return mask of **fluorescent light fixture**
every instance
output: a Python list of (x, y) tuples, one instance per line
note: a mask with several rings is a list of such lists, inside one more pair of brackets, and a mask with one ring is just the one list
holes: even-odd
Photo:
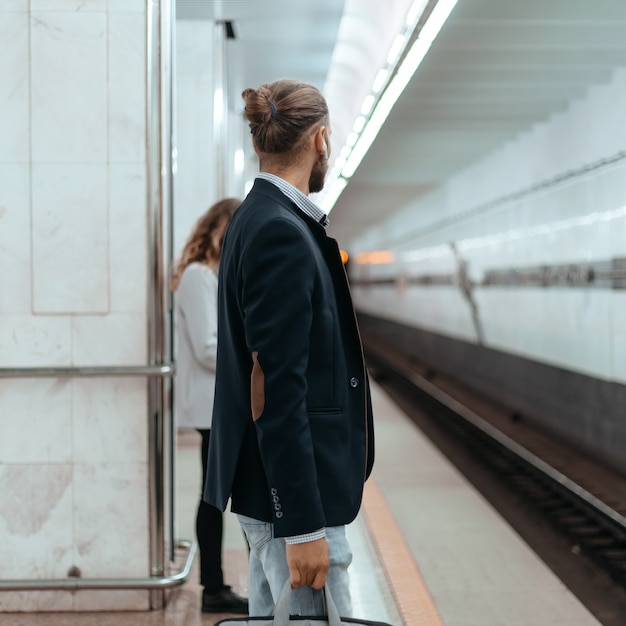
[(409, 51), (403, 63), (391, 84), (396, 83), (394, 87), (397, 92), (395, 99), (399, 97), (406, 86), (408, 84), (427, 53), (432, 44), (432, 41), (424, 40), (418, 38)]
[(376, 101), (376, 97), (372, 94), (365, 97), (360, 110), (361, 115), (366, 116), (370, 113)]
[(329, 213), (331, 211), (347, 184), (347, 180), (339, 176), (327, 182), (322, 192), (323, 195), (319, 204), (322, 209)]
[(340, 172), (343, 177), (349, 178), (353, 175), (371, 146), (398, 99), (408, 84), (427, 53), (430, 47), (458, 0), (439, 0), (424, 26), (402, 62), (390, 84), (385, 89), (363, 131), (354, 145), (345, 165)]
[(458, 0), (439, 0), (429, 16), (427, 21), (419, 34), (419, 39), (424, 39), (431, 43), (432, 43), (445, 23)]
[(346, 161), (346, 157), (340, 155), (336, 158), (335, 162), (334, 167), (338, 169), (340, 171), (343, 167), (344, 166)]
[(353, 126), (353, 131), (357, 133), (360, 133), (363, 129), (365, 125), (366, 121), (366, 120), (365, 116), (361, 115), (355, 119)]
[(422, 14), (424, 9), (428, 3), (428, 0), (415, 0), (408, 12), (406, 18), (406, 26), (413, 27), (417, 22), (419, 18)]
[(359, 134), (353, 131), (347, 136), (345, 144), (351, 148), (356, 144), (359, 138)]
[[(375, 94), (380, 92), (384, 86), (388, 78), (389, 72), (386, 68), (382, 68), (377, 74), (374, 80), (372, 87), (372, 92)], [(372, 96), (368, 96), (368, 98), (371, 97), (375, 99), (373, 95)]]
[(374, 140), (379, 131), (382, 124), (375, 126), (371, 118), (363, 133), (355, 144), (346, 162), (341, 171), (341, 175), (346, 178), (350, 178), (355, 172)]
[(405, 34), (397, 34), (389, 50), (387, 58), (387, 64), (392, 65), (397, 61), (399, 57), (406, 40)]
[(588, 227), (594, 224), (626, 218), (626, 206), (609, 211), (603, 212), (595, 212), (586, 215), (528, 227), (520, 229), (513, 229), (481, 237), (469, 238), (458, 242), (458, 250), (462, 252), (474, 249), (509, 243), (509, 242), (526, 238), (533, 238), (544, 235), (552, 235), (557, 232), (565, 231), (580, 227)]
[[(593, 213), (563, 220), (495, 233), (486, 236), (464, 239), (456, 242), (457, 249), (461, 252), (504, 244), (509, 244), (513, 241), (521, 240), (525, 238), (534, 239), (538, 236), (547, 235), (552, 235), (557, 232), (570, 230), (579, 227), (587, 227), (594, 224), (626, 218), (626, 206), (609, 211)], [(439, 245), (411, 250), (401, 253), (401, 257), (404, 262), (415, 262), (433, 258), (452, 255), (452, 250), (448, 244)]]

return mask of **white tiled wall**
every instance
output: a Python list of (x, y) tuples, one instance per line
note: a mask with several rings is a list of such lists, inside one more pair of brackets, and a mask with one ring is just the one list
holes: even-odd
[[(382, 241), (404, 241), (393, 248), (401, 260), (408, 254), (416, 259), (403, 268), (417, 274), (439, 273), (455, 274), (458, 266), (449, 243), (454, 240), (474, 280), (479, 280), (489, 270), (626, 258), (626, 163), (625, 159), (530, 194), (517, 201), (504, 201), (472, 218), (461, 217), (464, 212), (571, 172), (626, 152), (626, 67), (616, 69), (610, 83), (591, 87), (585, 97), (572, 103), (567, 109), (451, 178), (442, 188), (353, 241), (352, 253), (380, 247)], [(626, 382), (626, 344), (623, 331), (624, 293), (618, 290), (569, 288), (477, 288), (474, 292), (487, 346), (610, 380)], [(437, 332), (474, 341), (476, 336), (470, 321), (470, 307), (458, 288), (412, 288), (393, 296), (392, 306), (371, 289), (354, 289), (357, 307)], [(457, 214), (462, 218), (428, 235), (405, 243), (407, 233)], [(391, 275), (399, 271), (395, 265), (368, 270)]]
[(0, 57), (0, 75), (3, 79), (0, 83), (0, 101), (3, 113), (0, 117), (0, 162), (26, 163), (29, 159), (29, 80), (27, 72), (16, 72), (14, 68), (24, 68), (28, 66), (29, 52), (29, 15), (24, 11), (7, 12), (0, 12), (0, 39), (3, 43), (3, 53)]
[(111, 313), (145, 313), (147, 305), (147, 282), (148, 278), (146, 258), (147, 218), (144, 210), (146, 194), (146, 167), (144, 162), (110, 163), (108, 184), (109, 204), (107, 229), (109, 241), (109, 304)]
[[(38, 381), (26, 380), (0, 380), (0, 393), (2, 409), (2, 436), (0, 440), (0, 457), (2, 465), (7, 464), (12, 467), (36, 464), (70, 464), (73, 458), (72, 425), (72, 382), (68, 380), (44, 379)], [(16, 520), (9, 516), (3, 521), (10, 527)], [(38, 433), (44, 433), (44, 436), (34, 436)], [(0, 495), (0, 504), (3, 499)]]
[(108, 202), (107, 185), (108, 174), (106, 167), (98, 163), (32, 163), (31, 204), (32, 225), (31, 232), (33, 269), (32, 284), (34, 312), (38, 314), (63, 313), (71, 314), (84, 313), (106, 314), (109, 308), (108, 295), (108, 253), (109, 247), (107, 221)]
[(29, 285), (31, 273), (30, 243), (31, 217), (29, 208), (30, 184), (30, 169), (27, 163), (0, 163), (0, 267), (5, 268), (11, 266), (12, 272), (2, 272), (0, 279), (0, 313), (24, 313), (31, 310), (31, 297)]
[[(146, 202), (145, 4), (144, 0), (2, 0), (0, 8), (0, 256), (0, 367), (25, 367), (145, 364), (147, 357), (146, 283), (147, 279)], [(79, 567), (83, 577), (148, 577), (147, 395), (145, 379), (0, 379), (0, 559), (3, 579), (65, 578), (71, 566)], [(0, 594), (0, 611), (132, 609), (148, 609), (148, 592), (90, 592), (25, 592)]]
[(102, 163), (107, 157), (107, 21), (105, 12), (49, 12), (32, 7), (30, 19), (31, 118), (33, 162), (41, 163)]
[(143, 12), (133, 12), (127, 11), (113, 12), (109, 1), (108, 28), (108, 106), (109, 142), (108, 147), (110, 160), (115, 163), (136, 163), (145, 161), (145, 83), (137, 78), (145, 73), (145, 17)]

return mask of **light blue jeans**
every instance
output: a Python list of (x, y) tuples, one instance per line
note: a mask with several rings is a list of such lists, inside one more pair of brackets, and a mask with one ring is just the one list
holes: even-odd
[[(290, 577), (286, 557), (286, 544), (284, 538), (273, 538), (273, 524), (256, 520), (242, 515), (238, 515), (239, 522), (246, 536), (250, 549), (249, 576), (249, 616), (271, 616), (274, 610), (274, 606), (286, 582)], [(352, 553), (346, 537), (344, 526), (326, 528), (326, 536), (329, 552), (329, 570), (326, 584), (331, 594), (339, 613), (343, 617), (351, 617), (352, 613), (348, 569), (352, 559)], [(323, 593), (307, 586), (292, 591), (291, 596), (292, 605), (291, 614), (296, 615), (313, 616), (325, 614)]]

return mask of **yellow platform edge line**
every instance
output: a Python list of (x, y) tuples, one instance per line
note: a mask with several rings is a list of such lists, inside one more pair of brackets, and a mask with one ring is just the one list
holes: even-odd
[(371, 476), (366, 483), (363, 498), (363, 512), (366, 525), (386, 576), (404, 626), (445, 626), (421, 573), (375, 479)]

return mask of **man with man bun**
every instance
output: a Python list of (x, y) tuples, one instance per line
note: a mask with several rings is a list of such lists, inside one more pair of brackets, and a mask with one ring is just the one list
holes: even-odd
[(342, 616), (351, 616), (348, 570), (352, 557), (344, 526), (354, 520), (360, 508), (363, 486), (373, 466), (374, 440), (368, 377), (347, 279), (336, 241), (327, 236), (328, 216), (307, 196), (323, 188), (330, 150), (330, 127), (327, 103), (316, 87), (291, 80), (281, 80), (253, 89), (246, 89), (242, 95), (260, 171), (248, 196), (234, 214), (225, 236), (219, 273), (218, 352), (215, 395), (205, 500), (224, 511), (229, 497), (250, 545), (250, 577), (249, 604), (251, 616), (271, 615), (277, 598), (288, 579), (292, 587), (292, 613), (315, 616), (324, 613), (321, 590), (326, 584)]

